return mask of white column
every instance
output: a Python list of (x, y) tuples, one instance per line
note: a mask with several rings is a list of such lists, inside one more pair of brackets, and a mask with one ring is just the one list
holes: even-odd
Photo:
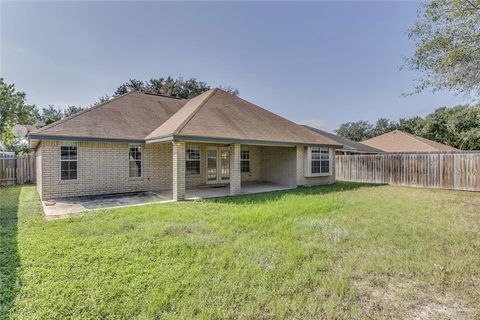
[(172, 197), (174, 201), (183, 200), (185, 199), (185, 143), (181, 142), (173, 141), (173, 184)]
[(235, 195), (240, 194), (241, 190), (241, 177), (240, 158), (241, 144), (232, 144), (231, 148), (230, 163), (230, 195)]

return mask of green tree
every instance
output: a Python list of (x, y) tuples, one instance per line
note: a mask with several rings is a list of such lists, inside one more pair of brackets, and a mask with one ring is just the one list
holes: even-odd
[(418, 135), (423, 127), (424, 125), (424, 119), (421, 117), (418, 116), (410, 118), (406, 119), (407, 118), (401, 118), (398, 123), (397, 129), (405, 132)]
[[(130, 79), (118, 87), (114, 94), (116, 96), (132, 91), (141, 91), (141, 92), (157, 94), (179, 98), (188, 99), (192, 98), (212, 88), (206, 82), (198, 81), (197, 79), (193, 78), (185, 80), (181, 77), (175, 79), (170, 76), (166, 78), (153, 78), (147, 81), (143, 81), (135, 79)], [(235, 95), (239, 94), (238, 89), (226, 86), (222, 87), (222, 89)]]
[(92, 107), (96, 105), (104, 103), (110, 100), (112, 98), (108, 95), (106, 94), (98, 98), (98, 100), (94, 102), (91, 106)]
[(64, 115), (63, 111), (59, 109), (54, 107), (53, 105), (49, 105), (47, 108), (43, 108), (42, 111), (40, 118), (40, 126), (45, 126), (62, 119)]
[(68, 117), (72, 115), (81, 111), (85, 110), (86, 108), (81, 107), (71, 105), (73, 106), (68, 106), (63, 112), (63, 117)]
[(380, 135), (391, 131), (396, 129), (399, 125), (397, 123), (386, 118), (381, 118), (377, 120), (375, 125), (369, 134), (372, 137)]
[(13, 136), (12, 129), (15, 124), (32, 125), (38, 120), (38, 110), (35, 105), (26, 104), (26, 94), (23, 92), (16, 91), (14, 84), (7, 84), (2, 77), (0, 79), (0, 138), (7, 150), (14, 151), (29, 151), (25, 144), (25, 139), (18, 139)]
[(348, 122), (341, 125), (335, 132), (336, 134), (354, 141), (361, 141), (372, 137), (373, 125), (366, 121), (359, 121), (355, 122)]
[(480, 2), (476, 0), (433, 0), (422, 4), (418, 13), (417, 20), (407, 35), (415, 42), (416, 48), (414, 54), (406, 60), (406, 66), (414, 70), (421, 71), (423, 76), (415, 87), (415, 92), (420, 92), (429, 87), (434, 91), (446, 89), (459, 93), (469, 94), (478, 97), (480, 92)]

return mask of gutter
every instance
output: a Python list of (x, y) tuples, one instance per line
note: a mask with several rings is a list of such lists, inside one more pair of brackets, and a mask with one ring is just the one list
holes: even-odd
[(328, 144), (322, 144), (291, 142), (286, 142), (262, 140), (257, 140), (211, 137), (192, 136), (178, 135), (172, 135), (154, 138), (146, 140), (142, 139), (107, 138), (87, 137), (63, 136), (58, 136), (35, 134), (29, 134), (29, 140), (48, 140), (71, 141), (98, 142), (136, 143), (146, 143), (146, 144), (163, 142), (174, 141), (187, 141), (213, 143), (234, 143), (256, 145), (284, 146), (288, 147), (299, 146), (322, 146), (334, 148), (342, 148), (342, 145)]

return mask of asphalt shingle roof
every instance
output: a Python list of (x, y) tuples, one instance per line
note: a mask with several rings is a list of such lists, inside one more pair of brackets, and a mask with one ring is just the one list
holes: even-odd
[(344, 146), (339, 150), (355, 153), (379, 153), (383, 152), (383, 151), (367, 145), (333, 134), (322, 130), (305, 125), (302, 125), (305, 127), (318, 133), (326, 136)]
[(459, 151), (459, 150), (450, 146), (443, 144), (408, 133), (398, 130), (394, 130), (392, 131), (370, 139), (361, 142), (364, 144), (379, 149), (386, 152), (424, 152)]
[(88, 110), (79, 113), (48, 126), (32, 132), (29, 137), (36, 139), (43, 137), (79, 137), (124, 140), (132, 139), (149, 141), (174, 136), (178, 139), (190, 137), (232, 140), (272, 142), (299, 144), (308, 144), (340, 146), (338, 142), (323, 134), (317, 133), (220, 89), (213, 89), (191, 99), (179, 99), (136, 92), (131, 92)]

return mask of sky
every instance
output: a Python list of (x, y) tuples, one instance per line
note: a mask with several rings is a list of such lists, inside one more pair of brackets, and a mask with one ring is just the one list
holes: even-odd
[(0, 1), (0, 76), (8, 83), (14, 83), (17, 90), (27, 92), (27, 102), (42, 108), (51, 104), (62, 109), (70, 105), (88, 106), (105, 94), (111, 95), (119, 85), (131, 78), (143, 80), (168, 76), (199, 79), (214, 87), (223, 85), (238, 88), (241, 97), (293, 121), (331, 131), (348, 121), (366, 120), (373, 121), (381, 117), (396, 119), (418, 115), (423, 116), (439, 107), (450, 106), (466, 102), (450, 92), (426, 92), (405, 97), (401, 94), (412, 92), (418, 73), (400, 69), (405, 58), (413, 53), (414, 44), (407, 36), (407, 30), (415, 20), (418, 2), (127, 2), (10, 2)]

